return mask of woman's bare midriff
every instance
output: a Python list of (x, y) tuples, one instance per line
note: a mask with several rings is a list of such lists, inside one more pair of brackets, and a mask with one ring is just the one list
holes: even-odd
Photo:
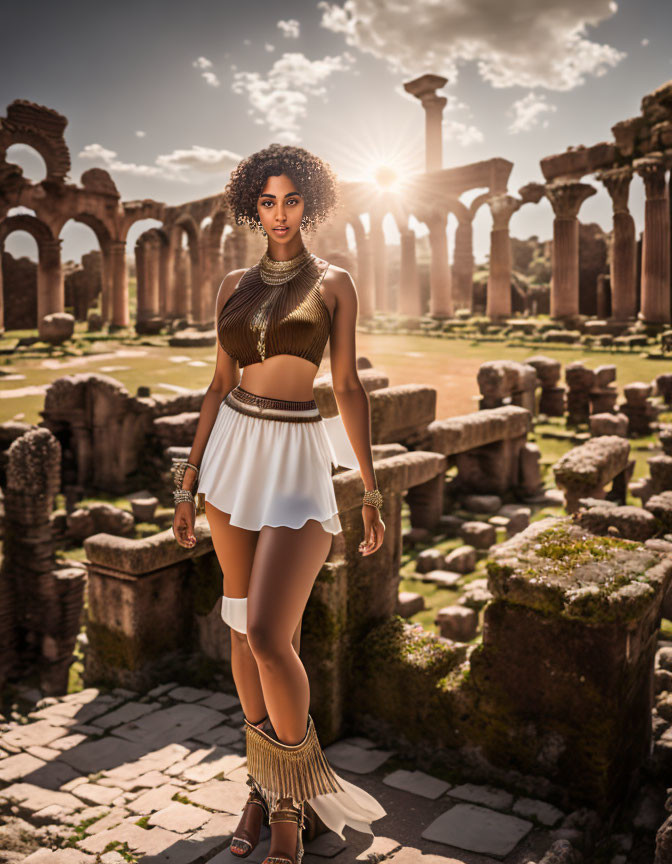
[(270, 357), (259, 363), (254, 363), (243, 367), (240, 385), (244, 390), (263, 397), (294, 401), (306, 401), (314, 398), (313, 384), (319, 367), (307, 359), (287, 354), (278, 354)]

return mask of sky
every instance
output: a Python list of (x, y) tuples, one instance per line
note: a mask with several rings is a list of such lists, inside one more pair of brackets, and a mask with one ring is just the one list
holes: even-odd
[[(513, 162), (508, 191), (512, 195), (527, 182), (543, 182), (539, 159), (574, 146), (612, 140), (611, 125), (639, 114), (642, 97), (672, 78), (672, 4), (663, 0), (479, 0), (335, 0), (231, 3), (227, 0), (120, 0), (116, 2), (15, 0), (3, 7), (4, 36), (0, 65), (0, 117), (14, 99), (21, 98), (52, 108), (69, 119), (65, 134), (72, 160), (70, 183), (91, 167), (107, 168), (124, 200), (152, 198), (172, 205), (222, 192), (231, 169), (245, 156), (275, 142), (302, 146), (326, 160), (342, 180), (371, 179), (379, 166), (390, 166), (399, 176), (424, 170), (424, 108), (404, 90), (403, 83), (431, 71), (449, 80), (440, 93), (449, 100), (443, 114), (443, 168), (499, 157)], [(526, 205), (511, 218), (511, 235), (552, 237), (552, 209), (544, 198), (538, 205)], [(63, 259), (76, 259), (97, 245), (88, 227), (71, 221), (63, 227)], [(600, 182), (586, 177), (599, 191), (581, 207), (580, 219), (611, 230), (611, 202)], [(15, 144), (7, 154), (36, 183), (45, 175), (42, 159), (30, 148)], [(474, 222), (474, 255), (478, 263), (489, 253), (490, 209), (482, 206)], [(5, 241), (8, 252), (36, 259), (36, 244), (25, 232), (15, 232)], [(643, 229), (643, 182), (634, 178), (629, 201), (638, 232)], [(138, 234), (157, 223), (149, 219), (131, 228), (126, 252), (131, 255)], [(399, 241), (390, 215), (383, 224), (389, 242)], [(455, 218), (450, 216), (448, 230), (452, 258)], [(463, 194), (465, 204), (481, 193), (482, 189)]]

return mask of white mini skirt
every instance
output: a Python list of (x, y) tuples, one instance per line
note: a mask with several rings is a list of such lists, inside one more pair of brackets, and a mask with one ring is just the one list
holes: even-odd
[(317, 520), (327, 532), (335, 534), (342, 531), (333, 484), (331, 465), (358, 468), (358, 462), (340, 417), (322, 418), (315, 400), (293, 401), (257, 396), (238, 386), (229, 392), (221, 404), (201, 461), (197, 492), (214, 506), (230, 515), (230, 524), (250, 530), (259, 530), (263, 525), (299, 528), (309, 519)]

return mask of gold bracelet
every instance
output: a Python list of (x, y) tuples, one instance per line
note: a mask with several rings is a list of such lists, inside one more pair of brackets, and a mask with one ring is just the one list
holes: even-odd
[(381, 492), (380, 492), (378, 488), (371, 490), (365, 490), (363, 497), (363, 504), (370, 504), (376, 507), (380, 513), (383, 503), (383, 497)]

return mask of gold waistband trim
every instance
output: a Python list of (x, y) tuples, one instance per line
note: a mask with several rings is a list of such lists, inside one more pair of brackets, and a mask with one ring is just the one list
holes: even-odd
[(258, 727), (245, 720), (248, 771), (268, 794), (281, 797), (292, 797), (296, 802), (304, 801), (316, 795), (331, 793), (342, 789), (320, 746), (312, 717), (308, 714), (308, 726), (304, 740), (295, 745), (290, 745), (282, 743)]
[[(241, 394), (236, 388), (225, 395), (224, 401), (228, 406), (242, 414), (250, 416), (289, 422), (321, 422), (322, 417), (314, 400), (309, 400), (305, 402), (285, 402), (264, 397), (258, 397), (254, 394), (249, 394), (241, 399)], [(288, 406), (306, 406), (305, 408), (293, 407), (285, 407)], [(264, 403), (278, 403), (277, 407), (271, 404)]]
[(315, 399), (300, 401), (285, 400), (277, 398), (266, 397), (251, 393), (238, 385), (231, 392), (237, 400), (249, 404), (253, 404), (268, 408), (291, 410), (308, 410), (318, 408)]

